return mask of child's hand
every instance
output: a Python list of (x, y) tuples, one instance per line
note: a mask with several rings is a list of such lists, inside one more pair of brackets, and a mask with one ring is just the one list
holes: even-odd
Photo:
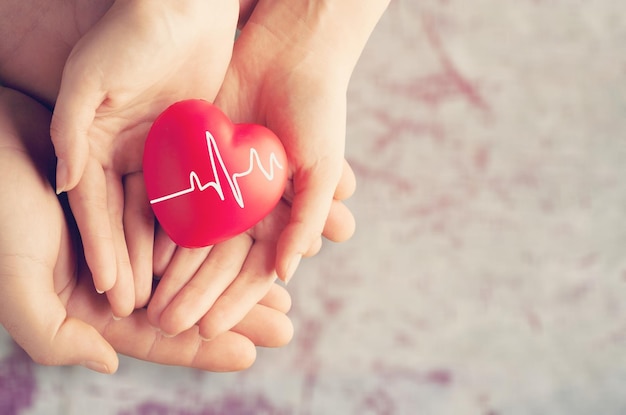
[[(206, 339), (212, 339), (229, 330), (245, 317), (256, 304), (275, 289), (276, 273), (275, 269), (276, 245), (279, 236), (289, 221), (290, 207), (287, 200), (281, 200), (275, 209), (258, 224), (248, 231), (212, 247), (189, 249), (176, 246), (162, 230), (158, 228), (154, 249), (154, 274), (161, 279), (148, 306), (148, 317), (152, 325), (159, 328), (171, 337), (198, 324), (200, 336)], [(352, 215), (337, 199), (326, 222), (326, 235), (333, 240), (340, 240), (351, 233), (354, 225)], [(338, 187), (338, 196), (350, 194), (354, 185), (353, 175), (346, 162), (344, 173)], [(303, 255), (315, 254), (316, 247)]]
[(48, 180), (54, 176), (54, 157), (48, 135), (50, 112), (33, 101), (8, 89), (0, 89), (0, 178), (0, 194), (3, 200), (0, 211), (0, 322), (36, 362), (52, 365), (82, 364), (92, 369), (107, 373), (115, 372), (118, 364), (116, 352), (159, 363), (194, 367), (213, 371), (238, 370), (250, 366), (255, 358), (255, 346), (282, 346), (290, 340), (294, 328), (285, 314), (290, 306), (290, 298), (286, 291), (277, 285), (230, 331), (201, 346), (197, 328), (190, 330), (174, 338), (163, 338), (149, 324), (145, 310), (135, 310), (127, 319), (115, 320), (107, 300), (95, 292), (90, 274), (80, 250), (75, 249), (78, 236), (71, 222), (69, 209), (63, 209)]
[(238, 14), (238, 1), (200, 0), (177, 1), (117, 0), (104, 16), (74, 47), (66, 63), (51, 125), (51, 135), (58, 161), (56, 172), (56, 191), (68, 191), (69, 201), (80, 231), (88, 264), (98, 291), (106, 291), (115, 315), (121, 317), (130, 314), (133, 308), (145, 305), (150, 294), (151, 278), (151, 256), (144, 253), (152, 251), (153, 223), (139, 174), (145, 136), (154, 118), (170, 104), (184, 98), (199, 97), (212, 100), (221, 85), (231, 54)]

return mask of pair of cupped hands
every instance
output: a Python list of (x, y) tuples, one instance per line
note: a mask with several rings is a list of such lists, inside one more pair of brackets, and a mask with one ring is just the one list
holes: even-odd
[[(256, 346), (280, 347), (290, 341), (294, 329), (286, 314), (292, 302), (288, 293), (275, 279), (290, 280), (302, 256), (314, 255), (321, 247), (322, 236), (334, 241), (345, 241), (354, 231), (354, 218), (343, 202), (355, 189), (354, 175), (344, 159), (346, 91), (352, 65), (343, 63), (316, 10), (305, 16), (295, 13), (289, 2), (177, 1), (118, 1), (74, 44), (64, 66), (52, 115), (41, 105), (32, 110), (22, 97), (2, 100), (5, 111), (13, 115), (17, 142), (4, 144), (0, 164), (5, 200), (0, 208), (2, 262), (0, 266), (1, 323), (36, 362), (55, 365), (78, 364), (109, 374), (117, 369), (119, 353), (159, 363), (189, 366), (216, 371), (244, 369), (255, 360)], [(200, 98), (216, 103), (235, 123), (250, 122), (265, 125), (276, 133), (286, 149), (290, 167), (289, 180), (283, 199), (266, 218), (247, 232), (208, 248), (187, 249), (176, 246), (155, 223), (144, 188), (141, 163), (145, 138), (153, 120), (170, 104), (187, 98)]]

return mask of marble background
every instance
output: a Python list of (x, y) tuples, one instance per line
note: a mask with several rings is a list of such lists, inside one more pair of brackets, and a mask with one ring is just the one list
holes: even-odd
[(355, 72), (349, 93), (348, 141), (347, 154), (357, 174), (360, 188), (350, 202), (359, 223), (354, 239), (344, 244), (326, 243), (320, 256), (305, 261), (289, 288), (294, 300), (295, 339), (285, 349), (260, 350), (256, 365), (244, 372), (224, 375), (155, 365), (122, 357), (119, 372), (109, 377), (78, 368), (34, 366), (3, 332), (0, 336), (0, 414), (118, 415), (309, 414), (565, 415), (626, 413), (626, 49), (626, 6), (618, 0), (579, 1), (575, 0), (394, 0), (370, 41)]

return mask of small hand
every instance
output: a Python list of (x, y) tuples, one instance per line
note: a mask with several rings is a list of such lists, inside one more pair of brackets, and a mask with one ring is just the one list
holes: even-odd
[[(154, 249), (154, 273), (160, 280), (148, 307), (148, 317), (151, 324), (169, 335), (175, 335), (198, 324), (200, 335), (206, 339), (213, 339), (237, 324), (268, 292), (276, 287), (275, 281), (277, 277), (274, 261), (278, 238), (289, 221), (291, 209), (288, 199), (284, 198), (269, 215), (250, 230), (226, 241), (210, 247), (190, 249), (176, 246), (159, 226), (157, 232)], [(351, 214), (339, 199), (349, 196), (355, 181), (347, 162), (327, 219), (324, 233), (330, 240), (339, 241), (352, 233), (354, 223)], [(314, 254), (320, 247), (314, 246), (305, 256)]]

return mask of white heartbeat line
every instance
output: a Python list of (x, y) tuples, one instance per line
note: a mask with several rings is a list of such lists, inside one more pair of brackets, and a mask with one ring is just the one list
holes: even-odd
[(269, 173), (262, 165), (258, 152), (254, 148), (250, 148), (249, 166), (246, 171), (239, 173), (234, 173), (231, 177), (226, 167), (216, 142), (214, 138), (209, 131), (206, 131), (206, 136), (207, 146), (213, 174), (214, 180), (204, 184), (201, 183), (196, 171), (191, 171), (189, 175), (189, 188), (150, 200), (151, 205), (176, 198), (193, 192), (197, 189), (203, 191), (209, 188), (213, 188), (217, 193), (223, 202), (225, 199), (224, 193), (217, 170), (216, 159), (228, 182), (228, 184), (235, 199), (240, 208), (244, 208), (244, 203), (243, 196), (238, 181), (239, 178), (249, 175), (253, 171), (255, 163), (268, 181), (274, 180), (274, 166), (282, 170), (282, 166), (273, 151), (270, 156), (270, 166)]

